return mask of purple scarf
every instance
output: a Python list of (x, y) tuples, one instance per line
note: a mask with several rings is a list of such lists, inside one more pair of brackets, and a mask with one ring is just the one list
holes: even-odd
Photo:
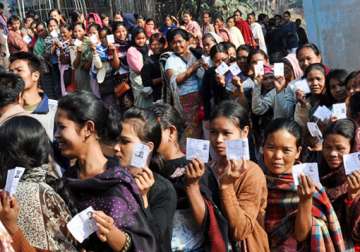
[[(96, 210), (100, 210), (113, 218), (116, 226), (130, 235), (132, 242), (133, 251), (140, 252), (151, 251), (157, 251), (156, 242), (155, 238), (151, 231), (146, 219), (145, 214), (141, 207), (142, 201), (137, 187), (131, 175), (126, 171), (117, 166), (116, 162), (109, 160), (107, 164), (107, 170), (103, 173), (88, 179), (80, 180), (78, 173), (79, 169), (76, 167), (70, 168), (64, 175), (66, 181), (66, 185), (69, 189), (76, 203), (77, 209), (80, 211), (90, 206)], [(100, 241), (94, 233), (90, 238), (81, 245), (86, 249), (93, 251), (105, 252), (113, 250), (107, 244)]]

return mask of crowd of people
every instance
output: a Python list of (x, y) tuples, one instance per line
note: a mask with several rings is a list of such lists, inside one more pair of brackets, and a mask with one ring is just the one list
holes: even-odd
[[(345, 156), (360, 152), (360, 71), (349, 72), (345, 69), (333, 69), (323, 63), (321, 52), (315, 44), (309, 43), (300, 19), (293, 22), (288, 11), (270, 18), (265, 14), (248, 13), (246, 20), (238, 9), (228, 18), (203, 11), (200, 24), (187, 10), (180, 17), (166, 16), (162, 24), (157, 24), (154, 19), (131, 13), (116, 12), (113, 17), (91, 13), (85, 16), (75, 10), (67, 19), (56, 9), (51, 10), (47, 21), (42, 23), (35, 11), (28, 12), (23, 20), (15, 15), (6, 18), (3, 13), (4, 6), (0, 4), (0, 178), (1, 188), (8, 188), (9, 170), (23, 166), (24, 172), (14, 193), (4, 190), (0, 191), (0, 251), (99, 251), (196, 252), (339, 251), (360, 251), (360, 166), (348, 174), (345, 170)], [(96, 232), (82, 242), (73, 236), (68, 224), (71, 219), (90, 206), (93, 210), (90, 217), (96, 226)], [(189, 138), (210, 140), (210, 157), (207, 163), (197, 157), (189, 160), (186, 151)], [(249, 146), (249, 159), (228, 160), (227, 141), (246, 139)], [(302, 173), (298, 178), (292, 175), (297, 164), (317, 163), (320, 184), (307, 174)], [(144, 167), (134, 167), (132, 159), (139, 143), (148, 147), (149, 156)], [(339, 105), (345, 105), (343, 116), (339, 118), (334, 114), (323, 119), (318, 111), (333, 111)]]

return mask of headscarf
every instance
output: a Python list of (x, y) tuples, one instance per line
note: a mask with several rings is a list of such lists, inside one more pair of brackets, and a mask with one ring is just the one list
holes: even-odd
[(297, 80), (303, 77), (304, 74), (301, 68), (300, 67), (299, 63), (295, 54), (289, 54), (284, 58), (291, 64), (294, 74), (295, 79)]
[(95, 13), (92, 12), (88, 14), (86, 18), (86, 29), (87, 31), (90, 25), (89, 21), (88, 21), (91, 16), (94, 19), (95, 23), (99, 25), (102, 29), (103, 26), (102, 21), (99, 15), (96, 13)]

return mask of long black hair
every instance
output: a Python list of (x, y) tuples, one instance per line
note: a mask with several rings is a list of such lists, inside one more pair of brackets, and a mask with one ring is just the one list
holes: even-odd
[(40, 122), (29, 116), (18, 116), (10, 119), (3, 124), (0, 128), (0, 141), (1, 145), (0, 152), (1, 186), (4, 186), (7, 171), (16, 167), (23, 167), (26, 169), (31, 169), (49, 163), (49, 159), (52, 154), (52, 149), (49, 137)]
[(87, 91), (76, 91), (65, 96), (60, 99), (58, 103), (58, 108), (66, 112), (69, 119), (77, 124), (81, 127), (84, 126), (87, 121), (91, 121), (94, 122), (96, 132), (100, 138), (100, 141), (105, 142), (111, 142), (116, 139), (119, 134), (119, 127), (118, 123), (119, 119), (119, 114), (117, 110), (112, 107), (106, 107), (105, 103), (101, 100), (91, 93)]
[(152, 142), (154, 145), (154, 151), (153, 151), (149, 166), (151, 170), (156, 171), (160, 171), (160, 159), (157, 153), (157, 149), (159, 148), (161, 141), (162, 129), (156, 114), (149, 109), (142, 109), (134, 107), (126, 111), (122, 117), (122, 122), (126, 122), (130, 123), (134, 131), (139, 139), (144, 142)]

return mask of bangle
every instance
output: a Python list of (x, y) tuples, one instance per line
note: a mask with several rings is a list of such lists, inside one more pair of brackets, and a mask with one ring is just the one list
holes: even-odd
[(130, 249), (131, 245), (131, 238), (127, 232), (121, 231), (125, 236), (125, 244), (121, 251), (122, 252), (126, 252)]

